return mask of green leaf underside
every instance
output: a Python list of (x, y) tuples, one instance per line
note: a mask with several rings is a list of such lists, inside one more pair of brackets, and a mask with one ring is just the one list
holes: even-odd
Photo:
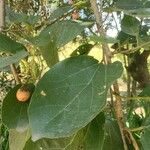
[(0, 68), (2, 68), (6, 67), (11, 64), (18, 62), (23, 58), (27, 56), (28, 56), (28, 52), (27, 52), (23, 50), (21, 51), (20, 51), (11, 56), (1, 57), (0, 58)]
[(98, 63), (98, 61), (88, 56), (80, 56), (76, 57), (70, 58), (58, 63), (44, 75), (37, 85), (30, 104), (29, 109), (29, 118), (32, 134), (32, 140), (37, 140), (44, 137), (47, 138), (57, 138), (70, 136), (74, 133), (88, 124), (104, 107), (106, 103), (107, 90), (115, 80), (121, 76), (123, 70), (120, 62), (116, 62), (107, 66)]
[(1, 33), (0, 34), (0, 52), (15, 53), (18, 51), (25, 50), (26, 48), (21, 44), (13, 40), (7, 36)]
[(14, 88), (8, 93), (3, 101), (2, 110), (2, 120), (5, 125), (10, 129), (15, 129), (20, 132), (24, 132), (28, 127), (28, 117), (27, 113), (28, 103), (26, 102), (22, 103), (24, 102), (19, 102), (16, 97), (16, 93), (17, 91), (21, 86), (22, 85), (18, 85)]

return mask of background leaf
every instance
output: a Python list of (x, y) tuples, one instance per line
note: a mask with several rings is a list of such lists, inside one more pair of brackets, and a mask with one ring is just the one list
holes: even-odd
[(102, 150), (122, 150), (124, 149), (121, 135), (119, 129), (118, 125), (116, 121), (108, 120), (108, 118), (105, 124), (105, 138)]
[(21, 44), (13, 40), (7, 36), (1, 33), (0, 34), (0, 52), (15, 53), (18, 51), (25, 50), (26, 48)]
[(10, 8), (7, 8), (6, 15), (6, 21), (9, 23), (25, 23), (30, 25), (34, 25), (39, 21), (40, 17), (38, 16), (32, 15), (28, 15), (22, 12), (19, 13), (17, 12), (12, 11)]
[(2, 68), (6, 67), (11, 64), (18, 62), (23, 58), (27, 56), (28, 56), (28, 52), (27, 52), (23, 50), (18, 52), (17, 52), (11, 56), (1, 57), (0, 58), (0, 68)]
[[(32, 98), (29, 109), (29, 114), (30, 124), (32, 132), (33, 140), (37, 140), (44, 137), (47, 138), (58, 138), (63, 137), (70, 136), (77, 131), (85, 126), (93, 119), (97, 116), (104, 107), (106, 103), (107, 90), (110, 86), (122, 73), (123, 69), (121, 63), (117, 62), (106, 66), (102, 64), (98, 64), (97, 60), (87, 56), (79, 56), (70, 58), (58, 63), (44, 75), (42, 79), (38, 83)], [(44, 117), (43, 114), (47, 114)]]

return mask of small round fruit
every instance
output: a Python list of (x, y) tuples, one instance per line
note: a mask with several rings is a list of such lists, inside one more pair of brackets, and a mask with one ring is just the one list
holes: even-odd
[(23, 89), (22, 90), (21, 88), (17, 90), (16, 95), (17, 100), (23, 102), (28, 101), (31, 95), (30, 91)]
[(71, 15), (72, 19), (75, 20), (79, 19), (79, 13), (76, 11), (74, 11)]

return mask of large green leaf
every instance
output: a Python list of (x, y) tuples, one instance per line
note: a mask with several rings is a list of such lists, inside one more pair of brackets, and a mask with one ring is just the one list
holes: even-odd
[(23, 50), (18, 52), (17, 52), (11, 56), (1, 57), (0, 58), (0, 68), (3, 68), (8, 66), (9, 65), (20, 61), (20, 60), (28, 55), (28, 52), (27, 52)]
[(14, 88), (8, 93), (3, 101), (2, 110), (2, 120), (5, 125), (9, 128), (11, 129), (15, 129), (20, 132), (21, 132), (25, 131), (28, 127), (28, 116), (27, 114), (28, 102), (24, 102), (24, 103), (18, 101), (16, 97), (16, 93), (17, 91), (21, 86), (22, 85), (18, 85)]
[(126, 15), (125, 15), (121, 22), (121, 27), (122, 31), (130, 35), (137, 36), (139, 34), (140, 26), (140, 21), (134, 17)]
[(58, 56), (57, 51), (60, 47), (65, 45), (66, 44), (70, 41), (72, 40), (83, 31), (85, 26), (80, 24), (80, 23), (75, 22), (67, 20), (62, 21), (58, 22), (57, 22), (49, 26), (42, 31), (39, 36), (35, 37), (32, 41), (33, 43), (41, 49), (41, 52), (48, 65), (48, 66), (52, 67), (51, 66), (58, 62)]
[(5, 51), (3, 52), (13, 53), (17, 53), (15, 52), (19, 51), (27, 49), (21, 44), (13, 40), (7, 36), (1, 33), (0, 34), (0, 52), (3, 51), (1, 52)]
[(107, 65), (99, 64), (98, 61), (91, 57), (87, 56), (79, 56), (70, 58), (58, 63), (44, 75), (37, 85), (30, 104), (29, 109), (29, 117), (33, 140), (37, 140), (44, 137), (51, 138), (56, 138), (70, 136), (74, 133), (88, 124), (104, 107), (106, 103), (107, 91), (115, 80), (121, 76), (123, 70), (122, 66), (120, 62), (116, 62), (112, 64)]
[(20, 133), (13, 129), (9, 130), (9, 149), (12, 150), (23, 150), (24, 147), (27, 141), (30, 137), (30, 133), (29, 130), (27, 130), (22, 133)]

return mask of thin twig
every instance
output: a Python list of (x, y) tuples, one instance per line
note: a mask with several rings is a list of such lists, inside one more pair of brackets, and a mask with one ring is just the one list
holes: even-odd
[(140, 127), (131, 129), (127, 129), (130, 130), (131, 132), (135, 132), (143, 130), (143, 129), (147, 127), (144, 126), (142, 126)]
[(115, 92), (113, 92), (113, 95), (115, 95), (123, 99), (136, 100), (142, 99), (143, 100), (150, 100), (150, 96), (144, 97), (139, 96), (129, 97), (122, 96), (119, 94)]
[(125, 129), (123, 130), (128, 134), (131, 141), (135, 150), (139, 150), (139, 147), (135, 139), (130, 131), (131, 130)]
[(21, 81), (18, 75), (17, 70), (15, 64), (11, 64), (10, 67), (14, 77), (17, 84), (21, 84)]

